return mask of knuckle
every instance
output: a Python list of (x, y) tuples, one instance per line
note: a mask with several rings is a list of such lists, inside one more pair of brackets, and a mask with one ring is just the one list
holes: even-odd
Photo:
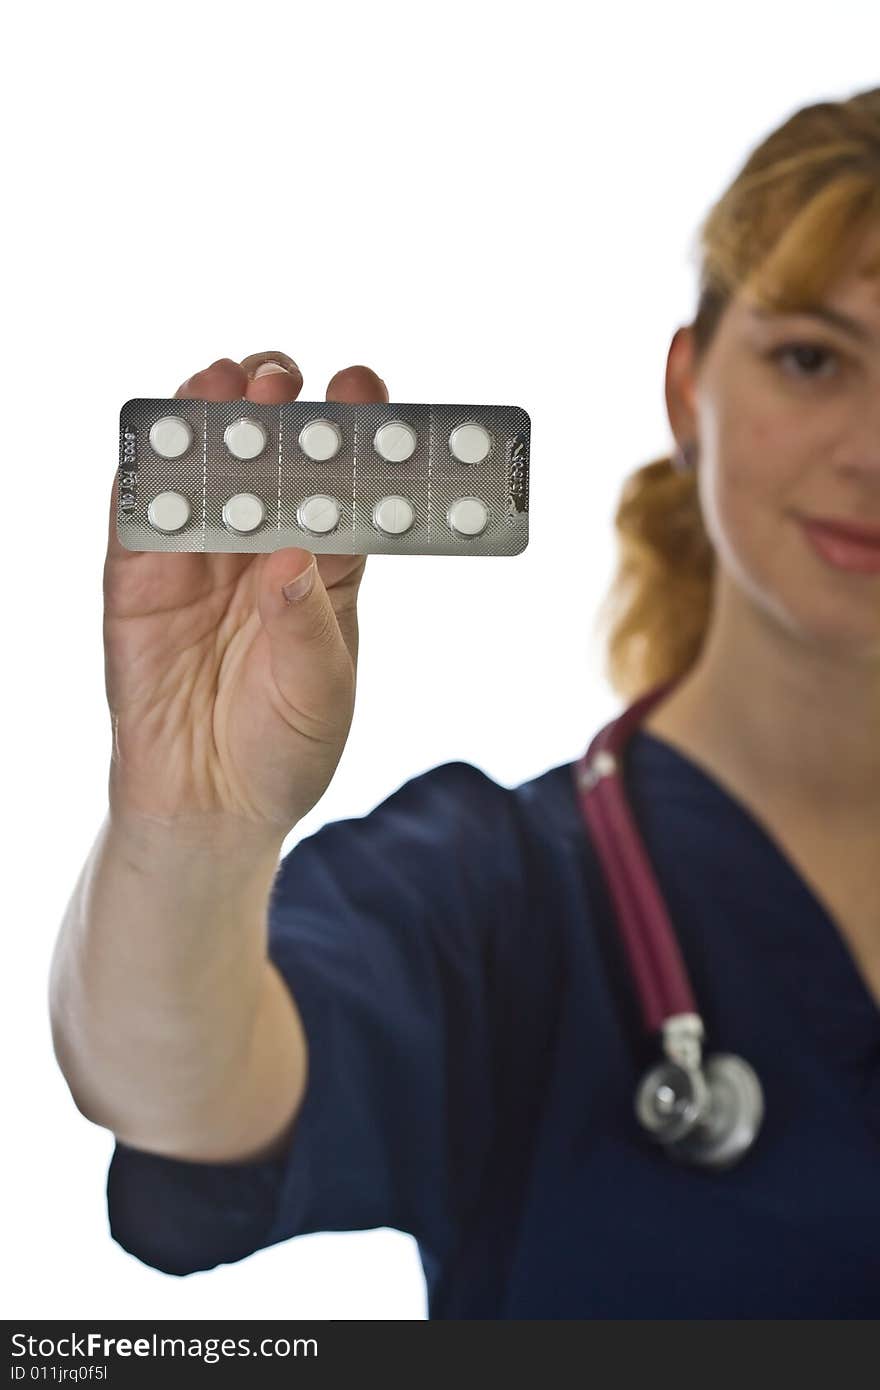
[(323, 650), (334, 647), (339, 639), (339, 632), (335, 614), (332, 608), (327, 604), (318, 605), (318, 611), (311, 615), (309, 639), (312, 644), (319, 649)]

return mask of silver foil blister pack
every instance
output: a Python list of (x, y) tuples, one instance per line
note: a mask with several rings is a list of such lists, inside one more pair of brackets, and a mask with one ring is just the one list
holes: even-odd
[(123, 546), (138, 551), (264, 552), (295, 545), (316, 553), (387, 554), (515, 555), (528, 544), (529, 415), (518, 406), (486, 405), (314, 402), (257, 403), (245, 399), (217, 402), (188, 398), (129, 399), (121, 409), (117, 533)]

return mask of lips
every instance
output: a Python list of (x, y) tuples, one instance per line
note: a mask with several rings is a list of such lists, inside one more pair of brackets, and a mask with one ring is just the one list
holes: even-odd
[(802, 521), (812, 529), (843, 540), (871, 546), (875, 545), (880, 546), (880, 526), (867, 526), (852, 522), (846, 522), (821, 518), (804, 517)]
[(880, 528), (871, 528), (855, 524), (834, 522), (828, 523), (804, 519), (800, 522), (804, 533), (814, 551), (825, 563), (838, 570), (867, 575), (880, 575)]

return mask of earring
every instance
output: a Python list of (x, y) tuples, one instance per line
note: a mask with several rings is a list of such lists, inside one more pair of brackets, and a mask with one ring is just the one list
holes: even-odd
[(686, 474), (695, 470), (697, 458), (697, 444), (693, 441), (688, 441), (677, 447), (671, 459), (672, 466), (679, 472)]

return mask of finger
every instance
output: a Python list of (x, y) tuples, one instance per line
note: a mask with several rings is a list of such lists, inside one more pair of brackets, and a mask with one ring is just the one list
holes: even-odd
[(189, 378), (175, 392), (175, 398), (195, 398), (213, 401), (224, 401), (242, 398), (247, 382), (247, 372), (241, 365), (230, 358), (221, 358)]
[[(363, 365), (353, 365), (339, 371), (331, 378), (326, 390), (326, 399), (348, 403), (388, 402), (389, 396), (387, 386), (375, 371)], [(348, 582), (359, 583), (366, 559), (364, 555), (332, 554), (321, 554), (316, 557), (320, 573), (326, 587), (330, 589)]]
[[(189, 378), (174, 392), (174, 398), (196, 398), (218, 401), (241, 398), (248, 380), (246, 369), (230, 358), (221, 358)], [(117, 467), (111, 489), (109, 517), (107, 558), (116, 561), (131, 560), (145, 553), (124, 547), (118, 536), (117, 525), (119, 471)]]
[[(325, 399), (351, 403), (366, 403), (389, 400), (386, 384), (372, 369), (362, 365), (355, 365), (335, 373), (328, 384)], [(253, 379), (247, 393), (259, 383), (264, 383), (263, 390), (279, 392), (290, 391), (289, 395), (260, 396), (260, 399), (285, 400), (295, 398), (302, 386), (302, 376), (295, 362), (281, 352), (266, 352), (243, 359), (242, 365), (253, 364), (256, 368), (268, 361), (280, 361), (288, 370), (283, 373), (274, 373)], [(364, 555), (322, 553), (315, 556), (323, 584), (328, 590), (341, 587), (347, 583), (354, 587), (359, 583), (366, 560)], [(263, 577), (270, 586), (282, 583), (293, 556), (276, 553), (267, 563), (268, 571)]]
[(294, 360), (278, 349), (249, 355), (239, 364), (247, 371), (248, 379), (245, 393), (246, 399), (271, 404), (284, 403), (296, 399), (303, 386), (302, 373)]
[[(348, 674), (351, 657), (338, 624), (333, 605), (311, 553), (301, 547), (288, 547), (271, 555), (260, 576), (257, 597), (258, 612), (269, 641), (272, 671), (278, 689), (292, 708), (319, 724), (324, 714), (329, 676), (333, 670), (340, 675)], [(277, 583), (283, 577), (284, 589)]]
[(117, 467), (110, 492), (109, 522), (108, 531), (107, 560), (117, 561), (134, 558), (137, 553), (123, 545), (119, 538), (117, 528), (117, 519), (119, 504), (120, 473)]
[(341, 370), (332, 377), (326, 390), (326, 400), (331, 400), (352, 403), (388, 402), (389, 398), (388, 391), (384, 381), (371, 369), (362, 365), (355, 365)]

